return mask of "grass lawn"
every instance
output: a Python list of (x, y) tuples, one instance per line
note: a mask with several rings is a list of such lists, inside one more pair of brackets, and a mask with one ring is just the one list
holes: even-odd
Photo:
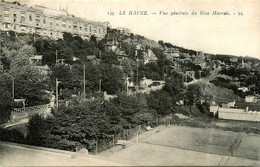
[[(260, 135), (255, 135), (255, 137), (251, 137), (248, 135), (251, 140), (250, 142), (246, 136), (244, 144), (243, 141), (239, 145), (244, 152), (242, 156), (240, 153), (237, 157), (232, 156), (228, 159), (228, 155), (222, 155), (225, 153), (230, 153), (227, 151), (239, 133), (213, 129), (194, 128), (179, 126), (159, 126), (148, 132), (143, 133), (139, 137), (139, 142), (129, 146), (124, 149), (118, 150), (114, 154), (102, 155), (107, 159), (117, 162), (133, 165), (154, 165), (161, 166), (165, 165), (190, 166), (218, 166), (220, 161), (225, 160), (229, 159), (225, 165), (232, 166), (240, 165), (241, 166), (259, 166), (260, 162), (259, 160), (243, 158), (243, 156), (248, 153), (247, 151), (251, 150), (251, 147), (255, 147), (255, 151), (260, 148), (259, 143)], [(248, 147), (249, 143), (253, 144)], [(186, 148), (184, 149), (178, 149), (180, 148)]]

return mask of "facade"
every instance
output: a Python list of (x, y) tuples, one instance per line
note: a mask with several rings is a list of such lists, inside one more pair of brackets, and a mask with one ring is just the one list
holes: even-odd
[[(245, 102), (241, 103), (241, 102), (232, 102), (232, 105), (229, 107), (223, 106), (223, 104), (222, 103), (222, 107), (218, 106), (215, 102), (213, 102), (210, 107), (210, 112), (214, 114), (214, 116), (218, 115), (218, 118), (221, 119), (237, 120), (252, 121), (260, 121), (260, 105), (256, 103), (254, 104)], [(233, 104), (235, 103), (235, 107)]]
[(105, 50), (108, 51), (115, 51), (118, 47), (119, 43), (113, 38), (113, 39), (108, 40), (105, 46)]
[(30, 57), (29, 62), (30, 60), (30, 64), (38, 66), (41, 66), (42, 64), (42, 55), (36, 55), (32, 57)]
[(245, 96), (245, 102), (253, 102), (255, 97), (251, 95), (247, 95), (249, 96)]
[(122, 27), (118, 27), (120, 28), (117, 28), (120, 32), (121, 33), (127, 36), (130, 36), (131, 32), (130, 29)]
[(175, 58), (179, 58), (180, 57), (180, 53), (178, 49), (176, 48), (169, 48), (165, 47), (164, 50), (164, 54), (165, 54), (167, 59), (171, 61), (172, 60)]
[(195, 71), (186, 71), (186, 75), (189, 77), (194, 79), (195, 77)]
[(238, 58), (236, 57), (231, 57), (230, 60), (232, 62), (238, 62)]
[(7, 31), (13, 31), (19, 33), (34, 33), (45, 36), (51, 37), (55, 39), (63, 38), (63, 32), (67, 32), (72, 34), (81, 36), (84, 39), (89, 39), (93, 35), (99, 39), (103, 39), (107, 32), (107, 28), (109, 24), (108, 22), (96, 22), (90, 21), (71, 15), (65, 10), (57, 10), (51, 9), (41, 6), (28, 7), (17, 2), (8, 2), (2, 1), (0, 4), (0, 30)]
[(156, 62), (158, 59), (154, 53), (153, 53), (151, 49), (147, 49), (147, 50), (148, 51), (143, 53), (144, 57), (144, 64), (146, 64), (152, 62)]

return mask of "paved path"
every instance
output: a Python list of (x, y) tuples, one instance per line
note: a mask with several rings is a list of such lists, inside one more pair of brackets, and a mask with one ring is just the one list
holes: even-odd
[(52, 149), (48, 150), (48, 149), (44, 150), (36, 148), (38, 147), (32, 148), (29, 147), (31, 146), (26, 147), (26, 145), (20, 145), (9, 143), (4, 142), (0, 142), (0, 166), (56, 166), (123, 166), (122, 164), (104, 160), (98, 158), (98, 157), (91, 155), (82, 155), (84, 156), (79, 155), (74, 152), (63, 151)]

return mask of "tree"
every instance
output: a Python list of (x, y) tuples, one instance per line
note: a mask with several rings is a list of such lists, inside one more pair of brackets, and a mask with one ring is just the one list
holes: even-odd
[(101, 70), (102, 72), (102, 90), (107, 92), (109, 94), (116, 94), (117, 92), (121, 92), (124, 88), (125, 85), (122, 71), (118, 68), (113, 66), (109, 66), (103, 65)]
[(165, 84), (165, 85), (162, 90), (166, 92), (168, 92), (171, 97), (173, 101), (173, 103), (178, 102), (176, 101), (182, 100), (184, 94), (185, 88), (183, 82), (183, 78), (182, 74), (173, 71), (171, 76), (166, 79)]
[(72, 41), (73, 41), (73, 35), (72, 34), (67, 32), (63, 32), (63, 40), (67, 42), (68, 43)]
[(12, 80), (11, 76), (4, 73), (0, 72), (0, 124), (2, 124), (6, 122), (10, 119), (12, 107), (13, 106), (12, 93)]
[(46, 120), (37, 114), (33, 116), (32, 116), (28, 123), (27, 127), (28, 131), (27, 137), (26, 139), (28, 143), (29, 144), (39, 146), (41, 146), (41, 143), (44, 138), (48, 137), (48, 131), (50, 128), (50, 127)]
[(95, 43), (93, 44), (97, 44), (97, 39), (93, 34), (90, 38), (90, 42)]
[(16, 129), (4, 129), (0, 128), (0, 141), (14, 142), (17, 143), (25, 143), (25, 138), (23, 134), (19, 131)]
[(173, 102), (171, 97), (170, 97), (168, 92), (160, 91), (153, 91), (155, 92), (151, 92), (146, 98), (147, 98), (147, 103), (149, 108), (156, 111), (157, 113), (158, 114), (164, 116), (171, 113), (171, 109), (173, 105)]
[[(67, 144), (71, 143), (67, 149), (72, 149), (73, 145), (70, 145), (74, 143), (74, 149), (78, 145), (82, 145), (89, 150), (93, 149), (92, 141), (99, 139), (103, 139), (107, 137), (107, 135), (113, 134), (111, 131), (111, 126), (108, 118), (105, 114), (102, 109), (102, 102), (100, 99), (96, 99), (93, 101), (77, 101), (76, 103), (72, 103), (67, 107), (61, 107), (58, 112), (54, 113), (54, 118), (50, 121), (51, 125), (50, 132), (51, 139), (48, 140), (55, 140), (55, 142), (63, 147), (66, 147), (61, 145), (62, 143)], [(57, 138), (60, 140), (57, 142)]]
[(105, 64), (111, 66), (114, 65), (118, 65), (117, 55), (115, 53), (111, 52), (106, 52), (102, 57), (101, 61), (103, 62), (101, 63), (107, 63)]
[(202, 90), (200, 85), (196, 84), (192, 84), (188, 85), (188, 87), (186, 93), (186, 100), (188, 101), (189, 105), (191, 105), (195, 106), (195, 104), (200, 103), (200, 101), (202, 97), (203, 93), (202, 95)]

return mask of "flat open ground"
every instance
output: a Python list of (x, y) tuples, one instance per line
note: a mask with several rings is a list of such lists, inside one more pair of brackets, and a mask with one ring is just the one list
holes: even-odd
[[(192, 165), (202, 165), (207, 166), (212, 165), (216, 166), (221, 165), (241, 165), (260, 166), (259, 156), (260, 158), (260, 135), (243, 134), (234, 132), (211, 129), (194, 128), (178, 126), (169, 126), (167, 127), (158, 127), (149, 132), (146, 132), (139, 136), (139, 143), (135, 143), (124, 149), (117, 151), (113, 154), (106, 154), (105, 157), (112, 161), (133, 165), (183, 165), (187, 166)], [(238, 136), (243, 136), (242, 140), (238, 144), (234, 152), (234, 156), (229, 157), (230, 153), (229, 149)], [(254, 159), (247, 159), (247, 157), (252, 158)]]
[(52, 149), (39, 149), (42, 147), (35, 147), (31, 148), (32, 146), (21, 145), (13, 143), (1, 142), (0, 140), (0, 165), (7, 166), (124, 166), (124, 164), (121, 164), (102, 160), (95, 156), (89, 155), (77, 155), (77, 153)]

